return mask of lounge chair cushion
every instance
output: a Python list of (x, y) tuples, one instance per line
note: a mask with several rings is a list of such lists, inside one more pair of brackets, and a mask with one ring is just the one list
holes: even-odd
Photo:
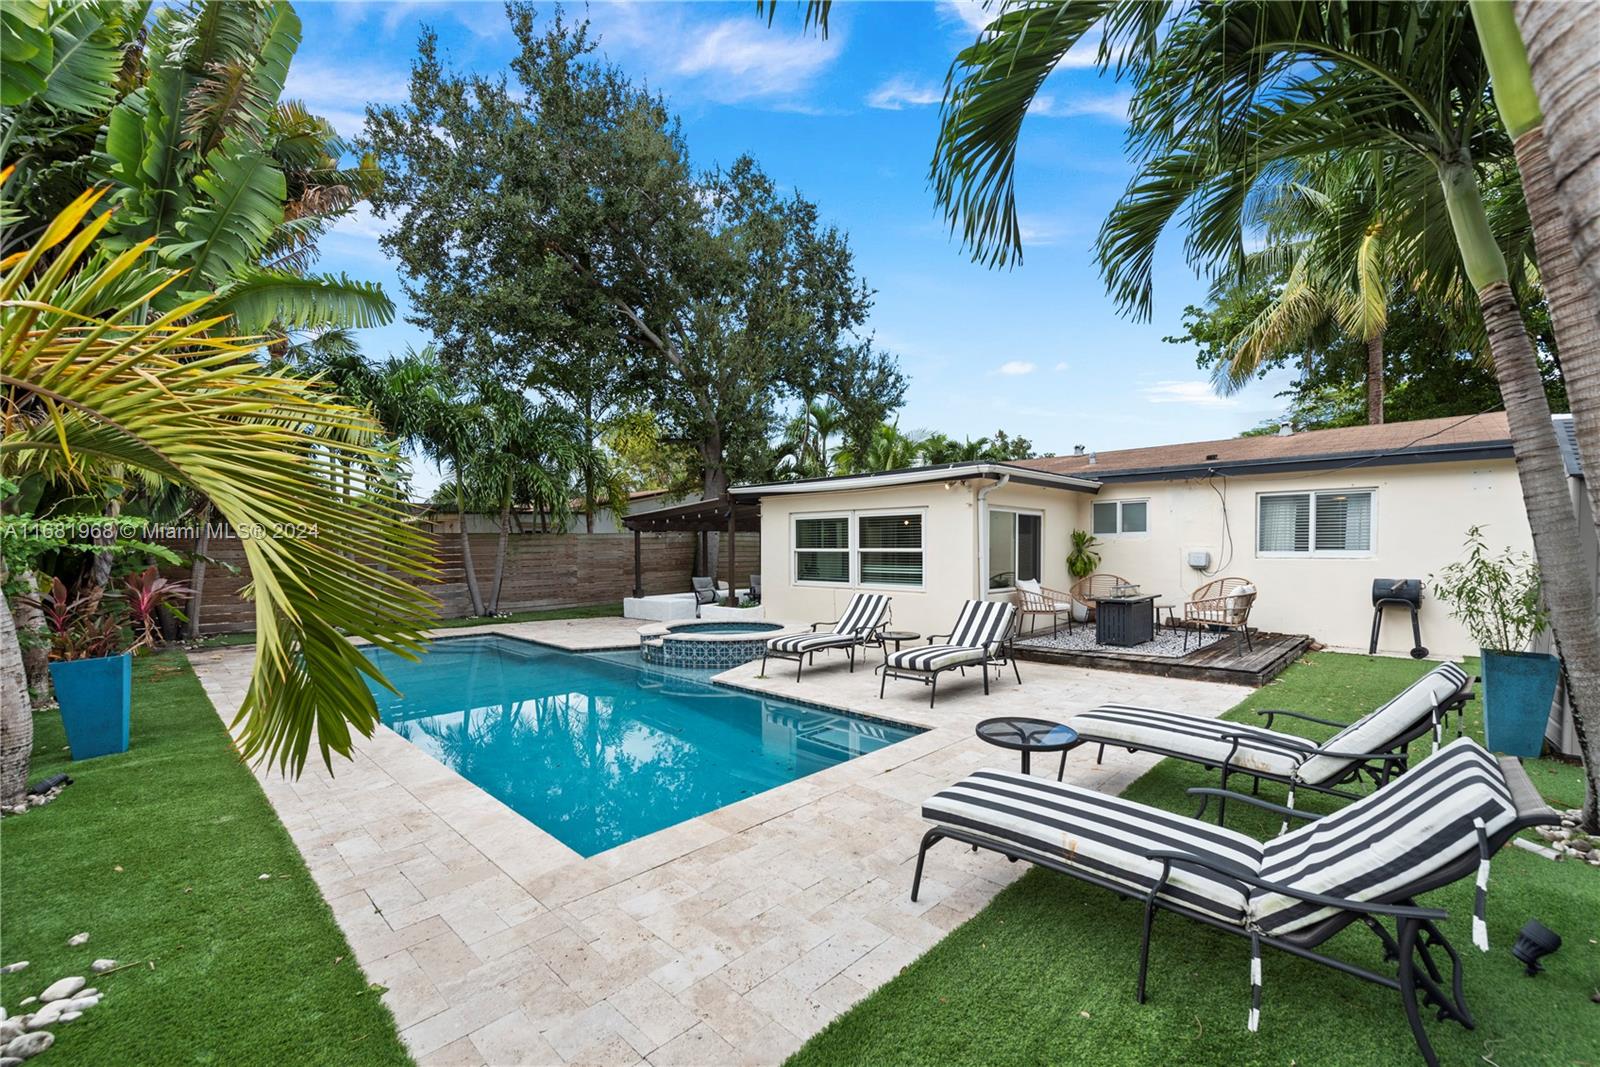
[(1015, 606), (1007, 601), (969, 600), (964, 603), (956, 623), (948, 637), (949, 644), (955, 646), (996, 648), (1006, 638), (1016, 614)]
[[(1259, 877), (1309, 892), (1362, 901), (1390, 901), (1411, 895), (1446, 868), (1479, 854), (1479, 838), (1474, 820), (1481, 820), (1490, 837), (1516, 819), (1517, 808), (1495, 757), (1465, 736), (1418, 763), (1406, 774), (1362, 800), (1266, 843)], [(1280, 894), (1259, 892), (1250, 902), (1250, 919), (1266, 933), (1285, 934), (1317, 923), (1334, 912)]]
[[(1263, 846), (1249, 837), (1212, 824), (1087, 789), (1001, 770), (980, 770), (930, 798), (923, 806), (924, 817), (938, 824), (963, 830), (1003, 844), (1008, 850), (1081, 868), (1087, 873), (1140, 893), (1148, 892), (1161, 876), (1162, 864), (1144, 857), (1151, 850), (1194, 851), (1239, 865), (1254, 874), (1260, 866)], [(1243, 923), (1247, 896), (1242, 884), (1220, 873), (1174, 867), (1163, 897), (1230, 922)]]
[(797, 653), (803, 653), (822, 649), (854, 646), (862, 641), (861, 635), (853, 633), (842, 633), (825, 632), (821, 633), (807, 633), (783, 636), (770, 639), (767, 644), (769, 651)]
[[(1386, 751), (1396, 744), (1397, 739), (1410, 733), (1421, 723), (1431, 719), (1435, 708), (1448, 702), (1470, 684), (1469, 676), (1455, 663), (1442, 663), (1378, 709), (1370, 712), (1323, 743), (1322, 747), (1336, 751), (1356, 753)], [(1350, 766), (1351, 761), (1329, 756), (1317, 756), (1307, 761), (1300, 771), (1301, 781), (1322, 782), (1332, 778)]]
[[(1073, 717), (1067, 724), (1088, 739), (1176, 753), (1191, 760), (1219, 766), (1232, 751), (1231, 766), (1249, 771), (1260, 771), (1286, 778), (1294, 773), (1297, 762), (1316, 747), (1313, 742), (1293, 735), (1248, 724), (1220, 721), (1186, 713), (1110, 703)], [(1243, 738), (1235, 751), (1233, 737)]]
[(858, 593), (852, 596), (834, 629), (834, 633), (864, 636), (879, 625), (888, 609), (891, 598), (884, 594), (874, 594)]
[(977, 647), (948, 644), (936, 644), (907, 649), (890, 654), (887, 658), (889, 668), (914, 671), (935, 671), (966, 664), (978, 664), (984, 659), (984, 649)]

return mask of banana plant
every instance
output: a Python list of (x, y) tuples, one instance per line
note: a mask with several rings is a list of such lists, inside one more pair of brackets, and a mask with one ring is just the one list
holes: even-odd
[[(10, 481), (39, 477), (83, 484), (107, 463), (145, 471), (203, 494), (240, 535), (252, 580), (246, 593), (255, 603), (257, 643), (251, 682), (235, 722), (241, 753), (298, 775), (314, 742), (329, 768), (334, 754), (349, 755), (355, 735), (371, 735), (379, 715), (366, 681), (383, 677), (350, 639), (360, 638), (407, 656), (416, 654), (436, 605), (418, 584), (435, 576), (429, 548), (394, 480), (366, 474), (357, 492), (338, 481), (354, 472), (384, 470), (384, 438), (367, 413), (334, 401), (321, 383), (267, 370), (254, 357), (260, 339), (222, 333), (229, 317), (215, 313), (211, 295), (188, 298), (157, 314), (146, 311), (186, 279), (161, 265), (150, 236), (112, 255), (103, 248), (116, 211), (99, 211), (106, 189), (83, 193), (43, 230), (32, 246), (0, 259), (0, 472)], [(14, 666), (20, 658), (8, 609), (0, 607), (0, 799), (10, 804), (25, 786), (31, 721)], [(106, 303), (136, 278), (133, 299)]]
[(0, 10), (0, 80), (6, 87), (7, 114), (0, 149), (19, 169), (19, 198), (2, 205), (9, 229), (29, 238), (88, 180), (107, 180), (113, 190), (101, 206), (118, 208), (105, 236), (108, 248), (126, 248), (153, 237), (164, 264), (187, 272), (182, 283), (157, 295), (154, 310), (162, 312), (201, 293), (214, 294), (213, 312), (228, 315), (240, 334), (338, 326), (374, 327), (392, 320), (393, 306), (379, 286), (340, 274), (312, 273), (316, 238), (374, 187), (380, 176), (370, 160), (348, 168), (341, 161), (351, 150), (325, 121), (281, 95), (302, 34), (300, 20), (286, 0), (216, 0), (158, 9), (109, 1), (28, 0)]

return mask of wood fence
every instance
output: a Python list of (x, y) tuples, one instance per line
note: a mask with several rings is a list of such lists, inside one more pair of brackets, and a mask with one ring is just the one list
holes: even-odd
[[(499, 611), (511, 612), (612, 603), (632, 594), (634, 575), (634, 536), (630, 533), (563, 534), (513, 533), (509, 538)], [(235, 537), (211, 538), (205, 555), (214, 562), (206, 571), (203, 602), (199, 605), (201, 633), (208, 634), (254, 630), (254, 606), (239, 595), (250, 579), (240, 543)], [(695, 533), (647, 533), (640, 536), (643, 584), (646, 595), (688, 591), (694, 567)], [(442, 618), (464, 617), (471, 613), (458, 534), (434, 535), (440, 581), (423, 585), (440, 603)], [(497, 535), (470, 534), (474, 568), (486, 601), (493, 576)], [(742, 586), (760, 565), (759, 533), (739, 533), (737, 546), (738, 580)], [(187, 558), (195, 551), (195, 538), (167, 538), (164, 543)], [(171, 577), (188, 577), (187, 567), (163, 568)], [(722, 555), (719, 577), (725, 580), (726, 556)]]

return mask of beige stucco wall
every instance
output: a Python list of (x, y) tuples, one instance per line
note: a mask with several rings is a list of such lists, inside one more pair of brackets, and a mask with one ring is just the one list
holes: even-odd
[[(970, 597), (976, 582), (974, 535), (974, 489), (968, 484), (927, 483), (916, 485), (857, 491), (764, 496), (761, 500), (763, 603), (766, 618), (805, 623), (837, 619), (853, 593), (862, 588), (891, 594), (894, 626), (924, 633), (949, 630), (962, 601)], [(792, 548), (793, 518), (796, 514), (836, 513), (854, 511), (919, 510), (923, 513), (924, 585), (920, 590), (903, 587), (805, 584), (795, 583)]]
[[(1381, 467), (1228, 479), (1107, 484), (1095, 495), (1010, 484), (990, 492), (988, 505), (1042, 512), (1044, 585), (1059, 589), (1071, 585), (1065, 564), (1073, 528), (1088, 528), (1093, 500), (1144, 499), (1150, 501), (1148, 534), (1101, 537), (1102, 571), (1117, 573), (1178, 606), (1210, 578), (1235, 575), (1253, 580), (1260, 591), (1251, 624), (1265, 630), (1307, 634), (1335, 648), (1365, 650), (1371, 623), (1370, 585), (1374, 578), (1426, 578), (1459, 556), (1468, 526), (1484, 525), (1491, 545), (1531, 552), (1531, 541), (1511, 460)], [(792, 516), (798, 513), (917, 508), (924, 510), (924, 589), (891, 589), (895, 625), (925, 633), (947, 631), (961, 602), (979, 590), (977, 503), (979, 483), (925, 484), (856, 491), (767, 496), (762, 499), (762, 569), (768, 618), (806, 622), (835, 619), (856, 587), (796, 585), (792, 579)], [(1256, 551), (1256, 499), (1262, 493), (1375, 489), (1373, 552), (1359, 557), (1262, 557)], [(1422, 607), (1423, 640), (1435, 656), (1455, 656), (1477, 652), (1464, 631), (1431, 596)], [(1392, 608), (1383, 628), (1381, 651), (1405, 655), (1411, 646), (1408, 617)], [(1184, 561), (1194, 549), (1208, 550), (1214, 559), (1210, 575), (1193, 570)]]
[[(1260, 589), (1251, 624), (1270, 631), (1307, 634), (1335, 648), (1366, 650), (1372, 618), (1370, 591), (1374, 578), (1424, 578), (1458, 558), (1469, 526), (1483, 525), (1490, 545), (1531, 552), (1531, 538), (1511, 460), (1358, 468), (1336, 472), (1216, 479), (1215, 488), (1225, 493), (1227, 520), (1224, 524), (1224, 503), (1206, 480), (1105, 485), (1095, 499), (1149, 499), (1149, 534), (1102, 537), (1102, 567), (1180, 604), (1209, 578), (1234, 575), (1251, 579)], [(1262, 557), (1256, 551), (1256, 499), (1262, 493), (1375, 489), (1373, 552), (1361, 557)], [(1426, 597), (1421, 616), (1424, 643), (1435, 656), (1475, 654), (1476, 647), (1439, 601)], [(1404, 654), (1412, 647), (1408, 616), (1401, 609), (1388, 609), (1379, 651)], [(1193, 548), (1211, 551), (1214, 573), (1205, 576), (1184, 562)]]

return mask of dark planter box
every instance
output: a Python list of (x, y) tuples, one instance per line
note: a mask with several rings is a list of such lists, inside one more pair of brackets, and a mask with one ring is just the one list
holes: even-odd
[(73, 761), (128, 751), (130, 736), (131, 693), (131, 652), (116, 656), (52, 662), (49, 666)]

